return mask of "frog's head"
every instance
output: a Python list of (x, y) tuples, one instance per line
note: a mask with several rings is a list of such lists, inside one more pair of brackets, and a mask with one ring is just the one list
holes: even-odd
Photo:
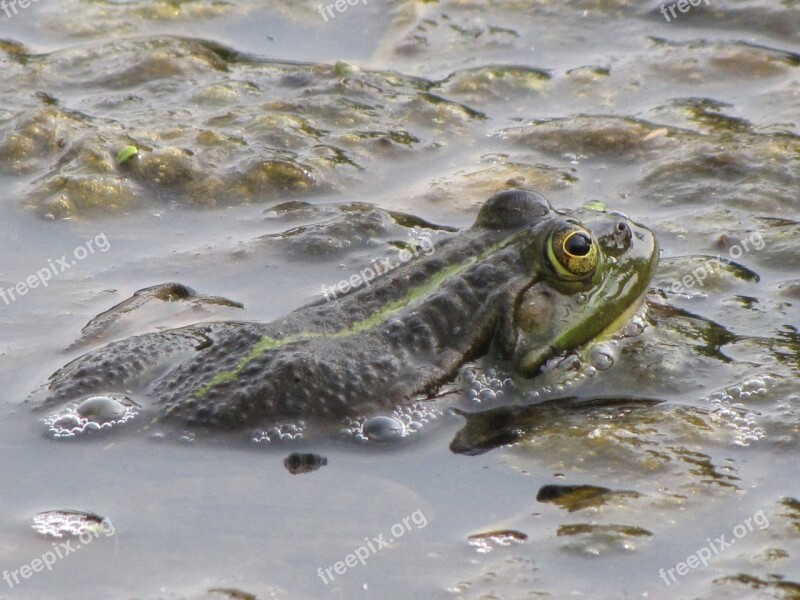
[(516, 371), (525, 376), (533, 376), (547, 358), (586, 343), (606, 330), (623, 324), (645, 293), (658, 262), (658, 247), (653, 234), (621, 213), (584, 210), (572, 212), (554, 211), (541, 196), (520, 190), (510, 190), (499, 195), (507, 210), (497, 211), (498, 201), (493, 198), (487, 214), (479, 215), (476, 225), (510, 226), (507, 222), (492, 223), (497, 213), (515, 216), (528, 224), (518, 233), (520, 256), (529, 279), (515, 299), (502, 350), (512, 361)]

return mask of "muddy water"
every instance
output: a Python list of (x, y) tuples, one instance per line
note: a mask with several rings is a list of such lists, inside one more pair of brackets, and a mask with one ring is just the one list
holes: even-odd
[[(0, 565), (11, 574), (61, 545), (30, 527), (40, 510), (73, 509), (97, 513), (113, 523), (114, 535), (101, 535), (44, 570), (0, 586), (3, 598), (221, 598), (418, 597), (465, 598), (581, 595), (590, 598), (796, 597), (800, 596), (798, 445), (800, 145), (800, 10), (791, 3), (710, 0), (666, 20), (654, 2), (368, 2), (324, 18), (314, 2), (101, 2), (41, 0), (9, 17), (0, 11), (0, 166), (0, 285), (5, 291), (54, 264), (51, 280), (0, 306), (0, 448)], [(191, 434), (160, 439), (131, 427), (74, 440), (53, 440), (25, 398), (80, 350), (69, 348), (86, 322), (145, 287), (172, 280), (245, 306), (157, 302), (117, 325), (110, 338), (215, 318), (269, 320), (319, 297), (321, 286), (338, 282), (420, 232), (406, 220), (373, 222), (339, 206), (362, 201), (455, 228), (470, 224), (482, 199), (510, 185), (535, 189), (563, 208), (599, 201), (653, 228), (664, 253), (645, 306), (624, 336), (550, 367), (537, 381), (505, 383), (489, 361), (465, 369), (449, 402), (469, 411), (514, 409), (503, 417), (445, 415), (400, 444), (377, 446), (336, 438), (265, 446), (242, 439), (192, 440)], [(283, 462), (294, 451), (323, 454), (328, 464), (293, 476)], [(318, 575), (371, 541), (368, 557), (324, 578)], [(562, 396), (660, 401), (547, 403)], [(117, 165), (116, 152), (131, 144), (139, 150), (133, 159)], [(309, 203), (275, 211), (285, 201)]]

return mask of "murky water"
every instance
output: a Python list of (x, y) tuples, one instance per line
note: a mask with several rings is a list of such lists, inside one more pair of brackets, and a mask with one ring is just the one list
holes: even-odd
[[(794, 2), (711, 0), (664, 17), (657, 2), (595, 1), (370, 1), (322, 16), (314, 2), (102, 2), (43, 0), (0, 16), (0, 141), (0, 285), (5, 293), (45, 269), (53, 276), (0, 303), (0, 448), (0, 557), (2, 598), (247, 598), (500, 598), (557, 597), (703, 598), (800, 597), (800, 489), (798, 452), (800, 283), (800, 10)], [(243, 304), (243, 308), (205, 301), (152, 302), (103, 333), (109, 339), (206, 320), (269, 320), (320, 297), (321, 291), (420, 234), (419, 222), (367, 219), (339, 206), (363, 201), (453, 228), (470, 225), (483, 199), (508, 186), (530, 187), (567, 209), (597, 200), (653, 229), (664, 253), (644, 308), (622, 336), (556, 364), (533, 382), (508, 381), (489, 360), (468, 367), (445, 403), (482, 416), (442, 413), (413, 436), (382, 444), (339, 438), (256, 444), (243, 437), (193, 440), (191, 431), (161, 438), (126, 424), (101, 434), (54, 440), (26, 398), (57, 369), (86, 349), (72, 346), (86, 322), (145, 287), (171, 281)], [(69, 509), (105, 516), (114, 533), (91, 528), (82, 541), (43, 536), (32, 528), (38, 512)], [(132, 144), (136, 157), (118, 165), (117, 152)], [(283, 463), (293, 451), (327, 458), (299, 458)], [(546, 400), (567, 395), (579, 399), (554, 405)], [(272, 211), (287, 200), (311, 203)]]

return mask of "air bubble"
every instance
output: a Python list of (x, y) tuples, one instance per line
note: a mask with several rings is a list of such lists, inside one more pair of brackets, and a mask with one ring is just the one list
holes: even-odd
[[(404, 422), (393, 417), (380, 415), (368, 418), (365, 422), (363, 428), (363, 432), (370, 440), (377, 441), (385, 441), (394, 439), (404, 436), (406, 428)], [(410, 428), (411, 422), (409, 417), (408, 422)], [(403, 415), (405, 418), (409, 415)]]
[(127, 406), (117, 398), (109, 396), (93, 396), (81, 402), (76, 406), (76, 411), (80, 417), (88, 419), (96, 423), (101, 423), (117, 421), (124, 417), (127, 411)]
[(120, 394), (109, 393), (109, 394), (94, 395), (79, 401), (74, 402), (47, 417), (44, 422), (48, 427), (48, 434), (57, 439), (79, 436), (90, 431), (107, 430), (127, 422), (136, 416), (140, 408), (137, 404), (127, 397)]
[(476, 374), (474, 369), (470, 368), (463, 368), (460, 373), (460, 378), (463, 383), (469, 384), (476, 380)]
[(352, 419), (353, 424), (351, 428), (342, 430), (342, 435), (352, 438), (360, 442), (379, 442), (399, 440), (423, 430), (426, 423), (434, 421), (442, 414), (442, 410), (430, 402), (415, 402), (410, 404), (396, 407), (390, 415), (377, 415)]
[(646, 327), (644, 320), (638, 315), (633, 317), (629, 323), (627, 323), (622, 332), (623, 337), (634, 337), (642, 334)]
[(481, 401), (494, 401), (496, 398), (496, 394), (493, 390), (488, 388), (484, 388), (479, 392), (479, 397)]
[[(304, 421), (293, 422), (274, 425), (266, 430), (256, 430), (251, 436), (251, 442), (262, 444), (269, 444), (277, 442), (289, 442), (303, 439), (306, 425)], [(346, 427), (341, 431), (349, 433), (350, 428)], [(352, 422), (352, 418), (348, 421)], [(344, 424), (349, 425), (349, 423)]]

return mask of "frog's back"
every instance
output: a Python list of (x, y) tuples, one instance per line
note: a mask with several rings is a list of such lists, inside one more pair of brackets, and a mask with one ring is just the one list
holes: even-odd
[(222, 322), (142, 335), (113, 343), (77, 359), (55, 374), (50, 385), (52, 402), (97, 392), (122, 392), (146, 379), (143, 370), (152, 378), (141, 390), (161, 407), (162, 416), (186, 423), (235, 428), (278, 416), (334, 418), (366, 413), (407, 401), (412, 396), (429, 393), (453, 376), (460, 365), (486, 348), (499, 321), (500, 303), (507, 301), (509, 287), (523, 288), (530, 276), (520, 263), (519, 250), (509, 245), (518, 231), (552, 212), (545, 199), (529, 192), (511, 191), (487, 200), (474, 226), (453, 238), (443, 241), (435, 251), (381, 275), (368, 285), (328, 301), (323, 299), (270, 323)]

